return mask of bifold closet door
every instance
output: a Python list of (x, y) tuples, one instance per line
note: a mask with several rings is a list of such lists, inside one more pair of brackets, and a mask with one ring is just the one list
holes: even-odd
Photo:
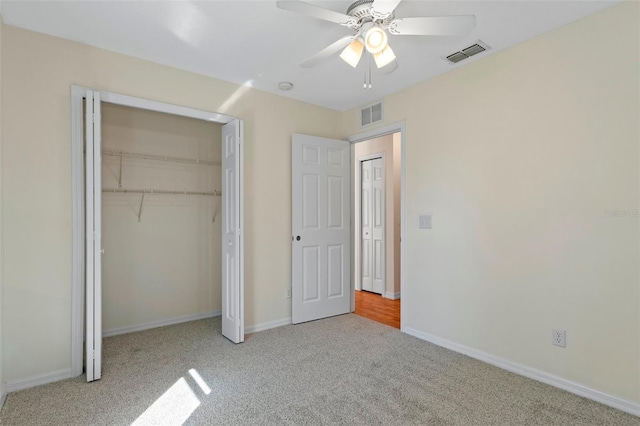
[(385, 187), (384, 176), (384, 161), (381, 157), (361, 162), (361, 249), (360, 253), (361, 263), (362, 290), (382, 294), (385, 287), (385, 204), (384, 191)]
[(86, 377), (88, 382), (101, 379), (102, 317), (102, 307), (101, 292), (102, 284), (101, 275), (102, 271), (101, 262), (102, 249), (101, 244), (101, 195), (102, 191), (101, 176), (101, 132), (100, 93), (95, 91), (87, 90), (86, 96), (85, 125), (86, 130), (85, 143), (85, 188), (86, 206), (85, 219), (86, 251)]
[(244, 341), (244, 305), (242, 227), (243, 220), (242, 215), (243, 198), (241, 176), (242, 178), (242, 156), (243, 138), (242, 121), (236, 119), (222, 127), (222, 188), (223, 193), (222, 218), (222, 335), (235, 343), (240, 343)]

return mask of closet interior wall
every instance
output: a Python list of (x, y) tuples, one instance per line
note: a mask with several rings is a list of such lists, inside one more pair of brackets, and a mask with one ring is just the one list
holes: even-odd
[[(141, 209), (142, 193), (102, 193), (103, 289), (103, 334), (107, 336), (190, 317), (202, 317), (218, 314), (221, 308), (221, 197), (206, 195), (145, 194)], [(199, 164), (149, 159), (102, 154), (102, 188), (141, 189), (211, 192), (221, 189), (221, 125), (194, 119), (111, 104), (102, 103), (102, 149), (204, 160), (215, 164)]]

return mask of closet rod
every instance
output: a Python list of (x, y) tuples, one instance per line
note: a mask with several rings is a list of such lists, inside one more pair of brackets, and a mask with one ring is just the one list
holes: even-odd
[(104, 193), (120, 193), (143, 194), (160, 194), (183, 195), (190, 195), (213, 196), (221, 196), (223, 192), (215, 190), (211, 192), (195, 191), (186, 191), (188, 190), (180, 191), (171, 190), (153, 189), (137, 189), (115, 188), (103, 188), (102, 191)]
[(103, 155), (109, 156), (134, 158), (151, 160), (168, 161), (172, 162), (219, 166), (222, 163), (213, 161), (179, 157), (161, 155), (136, 152), (132, 152), (112, 149), (108, 148), (103, 148), (101, 151)]

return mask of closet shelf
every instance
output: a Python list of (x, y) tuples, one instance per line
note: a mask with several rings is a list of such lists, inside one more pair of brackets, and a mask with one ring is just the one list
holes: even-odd
[(143, 194), (160, 194), (183, 195), (189, 195), (212, 196), (221, 196), (222, 192), (217, 190), (209, 192), (201, 191), (186, 191), (188, 190), (180, 191), (173, 190), (153, 189), (138, 189), (116, 188), (103, 188), (102, 191), (104, 193), (120, 193)]
[[(180, 191), (156, 189), (138, 189), (116, 188), (103, 188), (102, 193), (119, 193), (142, 194), (138, 214), (138, 222), (141, 222), (142, 211), (144, 200), (146, 194), (152, 195), (159, 194), (184, 195), (213, 196), (218, 197), (222, 196), (222, 192), (215, 190), (210, 192), (200, 191), (186, 191), (188, 190)], [(217, 211), (217, 205), (213, 212), (212, 222), (215, 222)]]
[(153, 154), (118, 150), (107, 148), (101, 149), (102, 155), (118, 157), (123, 157), (153, 160), (174, 162), (181, 163), (197, 164), (201, 165), (220, 166), (222, 163), (213, 161), (179, 157), (168, 156)]

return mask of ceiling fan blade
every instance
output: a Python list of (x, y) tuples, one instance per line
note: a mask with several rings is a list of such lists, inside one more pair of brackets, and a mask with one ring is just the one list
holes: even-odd
[(299, 13), (316, 18), (336, 23), (341, 25), (348, 26), (355, 24), (355, 19), (345, 14), (326, 9), (313, 5), (299, 1), (286, 1), (282, 0), (276, 2), (277, 7), (283, 9)]
[(401, 1), (402, 0), (374, 0), (372, 6), (371, 5), (372, 13), (376, 19), (384, 19), (390, 15), (396, 8)]
[(348, 46), (353, 40), (356, 36), (347, 36), (340, 39), (323, 49), (300, 64), (301, 67), (305, 68), (309, 68), (314, 66), (326, 59), (342, 50)]
[(476, 19), (474, 15), (461, 15), (459, 16), (429, 17), (413, 17), (397, 19), (393, 20), (389, 27), (389, 33), (397, 35), (418, 35), (441, 36), (460, 35), (468, 32), (476, 26)]
[(398, 69), (398, 64), (396, 60), (394, 60), (394, 61), (384, 67), (380, 69), (380, 72), (383, 74), (390, 74), (394, 72), (394, 71)]

